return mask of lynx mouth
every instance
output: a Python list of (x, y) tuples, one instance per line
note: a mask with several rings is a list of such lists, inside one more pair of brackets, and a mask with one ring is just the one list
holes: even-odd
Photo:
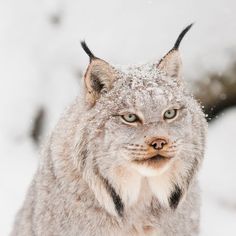
[(167, 157), (163, 156), (158, 154), (158, 155), (152, 157), (146, 160), (156, 161), (159, 161), (165, 159), (167, 159)]
[(164, 156), (160, 154), (157, 154), (155, 155), (141, 159), (137, 159), (133, 161), (133, 167), (143, 176), (155, 176), (160, 174), (167, 170), (169, 166), (171, 166), (170, 164), (172, 157), (166, 156)]
[(169, 160), (170, 159), (172, 158), (158, 154), (154, 156), (152, 156), (152, 157), (140, 160), (136, 160), (135, 162), (140, 163), (147, 163), (149, 164), (156, 163)]

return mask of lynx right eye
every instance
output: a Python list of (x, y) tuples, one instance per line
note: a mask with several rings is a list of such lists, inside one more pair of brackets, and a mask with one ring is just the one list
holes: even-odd
[(139, 120), (138, 116), (137, 116), (134, 114), (125, 114), (127, 115), (123, 115), (121, 116), (123, 120), (129, 123), (133, 123), (138, 121)]
[(164, 119), (172, 119), (176, 117), (177, 113), (177, 109), (169, 109), (171, 110), (167, 110), (164, 114)]

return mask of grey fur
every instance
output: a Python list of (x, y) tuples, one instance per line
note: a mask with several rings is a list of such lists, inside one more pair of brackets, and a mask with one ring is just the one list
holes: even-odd
[[(157, 63), (129, 67), (125, 69), (117, 66), (111, 66), (104, 62), (96, 64), (96, 73), (102, 82), (104, 72), (106, 91), (92, 91), (90, 72), (93, 68), (89, 69), (85, 75), (84, 94), (79, 97), (64, 114), (44, 146), (41, 161), (22, 208), (18, 213), (13, 231), (11, 236), (104, 236), (108, 235), (123, 236), (128, 235), (189, 236), (198, 235), (199, 227), (199, 212), (200, 206), (198, 182), (196, 173), (203, 159), (206, 130), (206, 122), (202, 111), (199, 105), (187, 90), (180, 74), (176, 72), (176, 68), (181, 68), (178, 52), (174, 52), (174, 56), (169, 55), (163, 58), (161, 65)], [(145, 160), (150, 157), (147, 143), (157, 136), (168, 137), (175, 156), (159, 167), (145, 164), (137, 164), (141, 159)], [(127, 111), (137, 114), (142, 119), (142, 123), (131, 125), (123, 123), (120, 116)], [(163, 112), (173, 106), (179, 109), (178, 117), (174, 121), (168, 122), (162, 118)], [(171, 67), (173, 63), (176, 77), (172, 76)], [(98, 74), (100, 65), (103, 72)], [(109, 83), (109, 73), (112, 78)]]

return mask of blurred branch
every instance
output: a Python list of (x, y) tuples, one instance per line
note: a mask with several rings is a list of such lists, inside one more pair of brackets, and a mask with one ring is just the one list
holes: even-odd
[(234, 106), (236, 106), (236, 62), (226, 71), (220, 75), (213, 73), (202, 79), (197, 81), (194, 81), (192, 85), (195, 97), (200, 101), (203, 106), (203, 109), (207, 115), (207, 120), (210, 121), (214, 118), (220, 113), (227, 108)]
[(60, 25), (62, 20), (62, 16), (59, 14), (53, 14), (55, 15), (51, 15), (49, 19), (50, 19), (50, 23), (56, 26)]
[(42, 108), (41, 108), (37, 111), (33, 124), (32, 129), (30, 135), (36, 144), (39, 144), (41, 136), (42, 136), (44, 123), (45, 123), (45, 110)]

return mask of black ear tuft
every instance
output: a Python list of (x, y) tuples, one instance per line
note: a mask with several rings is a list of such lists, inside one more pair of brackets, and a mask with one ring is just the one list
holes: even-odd
[(94, 55), (88, 47), (85, 41), (81, 41), (81, 45), (84, 50), (89, 57), (91, 62), (92, 60), (98, 58), (94, 56)]
[(176, 41), (173, 48), (171, 49), (174, 50), (178, 50), (180, 44), (182, 40), (185, 35), (189, 30), (192, 26), (193, 24), (193, 23), (189, 25), (181, 32)]
[(183, 194), (182, 190), (181, 189), (177, 184), (176, 186), (175, 184), (174, 189), (171, 194), (169, 198), (169, 204), (170, 206), (173, 210), (177, 208), (178, 205)]

